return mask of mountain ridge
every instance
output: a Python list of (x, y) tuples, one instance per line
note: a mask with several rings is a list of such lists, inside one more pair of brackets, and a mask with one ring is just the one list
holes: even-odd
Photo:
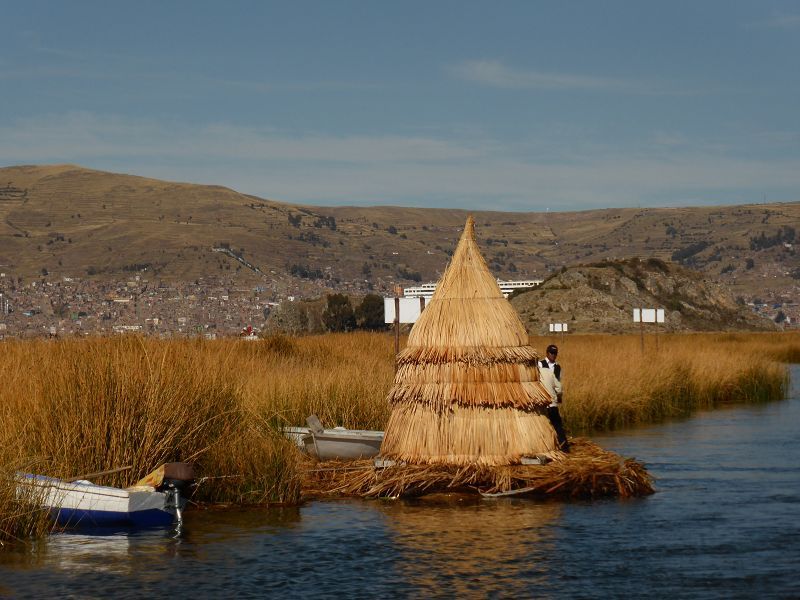
[(190, 281), (210, 277), (230, 280), (244, 286), (272, 286), (275, 296), (320, 294), (332, 290), (361, 293), (373, 290), (382, 292), (424, 281), (435, 281), (443, 271), (468, 213), (475, 215), (477, 240), (494, 274), (501, 279), (543, 279), (565, 267), (635, 257), (674, 260), (729, 288), (733, 294), (749, 301), (779, 302), (797, 296), (800, 262), (796, 252), (794, 225), (800, 221), (800, 202), (677, 208), (614, 208), (569, 212), (509, 212), (430, 208), (291, 205), (242, 193), (223, 186), (171, 182), (140, 176), (111, 173), (66, 164), (0, 167), (0, 270), (16, 278), (78, 277), (109, 281), (127, 279), (133, 274), (166, 281)]

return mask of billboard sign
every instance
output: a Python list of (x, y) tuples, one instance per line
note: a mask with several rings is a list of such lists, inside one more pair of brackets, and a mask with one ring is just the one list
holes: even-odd
[(664, 309), (644, 308), (633, 308), (633, 323), (665, 323), (665, 314)]
[(403, 297), (401, 298), (384, 298), (384, 311), (386, 324), (391, 324), (395, 322), (396, 310), (397, 305), (399, 316), (398, 323), (415, 323), (424, 308), (425, 299), (416, 297), (408, 298)]

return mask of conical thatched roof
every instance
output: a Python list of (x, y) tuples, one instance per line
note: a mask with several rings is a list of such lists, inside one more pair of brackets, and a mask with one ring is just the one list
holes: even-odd
[(432, 298), (411, 331), (407, 346), (398, 356), (398, 370), (388, 398), (393, 407), (381, 450), (382, 457), (413, 463), (506, 465), (518, 463), (522, 456), (539, 454), (558, 455), (556, 435), (545, 413), (551, 398), (538, 379), (537, 354), (529, 345), (527, 333), (515, 310), (504, 297), (481, 255), (474, 238), (474, 220), (469, 217), (455, 253)]

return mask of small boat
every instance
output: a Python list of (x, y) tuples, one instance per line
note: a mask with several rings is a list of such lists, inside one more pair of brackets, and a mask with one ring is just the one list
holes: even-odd
[(142, 527), (170, 525), (181, 520), (186, 501), (181, 492), (193, 478), (192, 468), (184, 463), (166, 463), (129, 488), (119, 488), (94, 484), (86, 479), (66, 480), (30, 473), (17, 473), (17, 490), (19, 495), (28, 498), (50, 511), (52, 517), (59, 525), (75, 527), (131, 526)]
[(281, 431), (287, 437), (293, 441), (301, 450), (305, 450), (305, 445), (303, 438), (311, 433), (310, 427), (283, 427)]
[(321, 433), (312, 431), (303, 438), (305, 448), (308, 453), (315, 456), (320, 460), (372, 458), (379, 453), (384, 434), (382, 431), (359, 430), (351, 430), (340, 427), (330, 429), (324, 429)]
[(307, 421), (310, 427), (287, 427), (283, 429), (284, 434), (295, 441), (298, 446), (309, 454), (323, 460), (371, 458), (378, 455), (384, 435), (384, 431), (362, 430), (355, 430), (338, 427), (327, 429), (323, 428), (316, 415), (311, 415)]

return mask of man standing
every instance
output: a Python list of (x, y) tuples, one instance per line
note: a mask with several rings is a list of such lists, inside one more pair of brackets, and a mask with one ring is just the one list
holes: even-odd
[(546, 357), (540, 361), (540, 369), (549, 371), (548, 375), (552, 375), (551, 377), (543, 378), (543, 382), (552, 384), (554, 399), (548, 408), (548, 416), (552, 425), (556, 432), (560, 449), (564, 451), (569, 451), (569, 445), (560, 414), (559, 409), (562, 399), (561, 372), (561, 366), (557, 361), (558, 349), (556, 345), (552, 344), (546, 348)]

